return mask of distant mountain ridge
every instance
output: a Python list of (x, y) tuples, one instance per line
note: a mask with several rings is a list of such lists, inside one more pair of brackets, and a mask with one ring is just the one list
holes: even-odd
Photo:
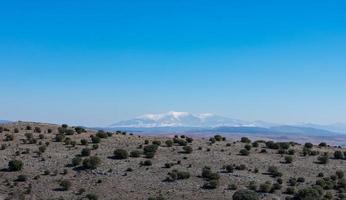
[(171, 112), (160, 114), (149, 114), (140, 116), (133, 119), (118, 122), (107, 127), (111, 129), (116, 129), (118, 128), (126, 130), (149, 132), (177, 132), (181, 131), (196, 132), (202, 132), (213, 131), (217, 132), (240, 133), (265, 134), (276, 134), (286, 135), (290, 134), (295, 135), (324, 136), (343, 134), (346, 134), (346, 125), (342, 124), (325, 125), (307, 124), (285, 125), (261, 121), (253, 121), (253, 122), (229, 118), (208, 113), (206, 114), (193, 114), (186, 112), (181, 112), (171, 111)]
[(172, 111), (167, 113), (161, 114), (149, 114), (137, 117), (133, 119), (119, 122), (111, 125), (111, 127), (124, 127), (143, 128), (166, 127), (216, 127), (225, 126), (240, 127), (244, 126), (248, 127), (257, 126), (264, 127), (268, 127), (269, 123), (259, 121), (255, 122), (249, 122), (241, 120), (224, 117), (208, 113), (204, 114), (193, 114), (186, 112), (178, 112)]
[(6, 124), (11, 123), (11, 121), (5, 120), (0, 120), (0, 124)]

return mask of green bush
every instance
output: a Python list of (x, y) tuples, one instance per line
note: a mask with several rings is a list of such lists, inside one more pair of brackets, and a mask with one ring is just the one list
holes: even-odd
[(35, 127), (34, 130), (35, 133), (41, 133), (41, 128), (39, 127)]
[(80, 157), (74, 157), (72, 160), (72, 164), (73, 166), (77, 166), (81, 164), (82, 160)]
[(288, 163), (292, 163), (293, 161), (293, 157), (291, 156), (285, 156), (285, 162)]
[(83, 148), (81, 152), (81, 156), (86, 157), (86, 156), (90, 156), (91, 152), (92, 151), (88, 148)]
[(190, 146), (185, 146), (183, 147), (184, 153), (189, 154), (193, 152), (193, 148)]
[(127, 159), (128, 157), (128, 152), (126, 150), (122, 149), (116, 149), (113, 153), (115, 159)]
[(219, 185), (219, 181), (217, 180), (210, 180), (204, 184), (203, 187), (205, 189), (216, 189)]
[(335, 151), (334, 154), (334, 158), (337, 159), (344, 159), (344, 154), (340, 151)]
[(323, 193), (319, 190), (315, 188), (311, 187), (307, 188), (304, 188), (298, 191), (298, 192), (295, 196), (296, 199), (299, 200), (320, 200), (322, 199), (322, 195)]
[(269, 193), (271, 190), (272, 186), (270, 182), (266, 182), (262, 184), (260, 184), (259, 189), (260, 192), (265, 193)]
[(143, 153), (146, 157), (147, 158), (153, 158), (158, 148), (158, 146), (156, 145), (148, 145), (143, 148)]
[(173, 145), (173, 141), (172, 140), (168, 140), (166, 142), (165, 140), (165, 144), (168, 146), (166, 147), (172, 147)]
[(76, 130), (77, 134), (80, 134), (87, 131), (82, 127), (75, 127), (75, 132)]
[(328, 155), (324, 154), (326, 155), (322, 155), (318, 157), (318, 162), (321, 164), (327, 164), (329, 162), (329, 158)]
[(269, 166), (268, 169), (268, 173), (269, 173), (274, 177), (281, 177), (282, 175), (282, 173), (278, 171), (278, 168), (274, 166)]
[(247, 156), (251, 153), (249, 151), (245, 149), (241, 149), (239, 153), (241, 154), (239, 155)]
[(88, 143), (89, 142), (85, 139), (81, 139), (81, 144), (83, 145), (87, 145)]
[(27, 181), (27, 176), (25, 175), (18, 175), (16, 181), (20, 182), (24, 182)]
[(68, 180), (62, 180), (60, 183), (60, 185), (62, 189), (62, 190), (66, 191), (70, 189), (72, 185), (72, 183)]
[(170, 172), (169, 171), (167, 179), (165, 180), (170, 181), (181, 180), (190, 178), (190, 174), (191, 173), (182, 171), (174, 170)]
[(142, 152), (138, 150), (134, 150), (130, 152), (130, 156), (135, 158), (140, 157), (140, 156), (142, 153)]
[(152, 141), (152, 144), (155, 145), (160, 146), (161, 145), (161, 141), (157, 140)]
[(228, 173), (233, 173), (234, 169), (233, 165), (226, 165), (225, 168)]
[(306, 143), (305, 142), (304, 147), (309, 149), (313, 148), (313, 144), (311, 143)]
[(101, 160), (100, 158), (96, 156), (92, 156), (92, 157), (87, 158), (83, 160), (83, 167), (85, 167), (87, 169), (95, 169), (101, 164)]
[(340, 179), (344, 177), (344, 172), (341, 170), (337, 170), (336, 172), (336, 176)]
[(251, 150), (252, 146), (248, 144), (246, 144), (244, 148), (249, 151)]
[(108, 136), (108, 135), (105, 131), (101, 130), (100, 130), (96, 133), (96, 137), (103, 138), (107, 138)]
[(92, 143), (100, 143), (101, 139), (101, 138), (97, 136), (93, 136), (92, 138), (91, 136)]
[(151, 166), (152, 164), (151, 160), (144, 160), (146, 161), (141, 161), (140, 165), (143, 166)]
[(87, 194), (86, 197), (88, 200), (98, 200), (98, 196), (96, 194), (90, 193), (91, 194)]
[(18, 171), (22, 170), (23, 166), (23, 162), (19, 160), (11, 160), (10, 162), (9, 160), (8, 167), (10, 171)]
[(251, 143), (251, 140), (250, 139), (246, 137), (242, 137), (241, 140), (242, 143)]
[(260, 199), (257, 193), (253, 191), (249, 190), (241, 190), (237, 191), (233, 194), (232, 199), (235, 200), (258, 200)]
[(220, 135), (215, 135), (214, 137), (216, 141), (222, 141), (223, 139), (224, 138)]

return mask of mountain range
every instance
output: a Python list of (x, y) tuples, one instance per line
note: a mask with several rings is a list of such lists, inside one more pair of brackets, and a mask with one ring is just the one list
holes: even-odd
[(108, 128), (114, 129), (119, 128), (130, 130), (151, 131), (179, 131), (183, 130), (188, 131), (213, 131), (245, 133), (268, 133), (272, 134), (276, 133), (287, 134), (294, 134), (326, 136), (331, 135), (346, 134), (346, 124), (321, 125), (308, 123), (301, 124), (287, 125), (261, 121), (248, 121), (230, 118), (207, 113), (208, 114), (193, 114), (186, 112), (181, 112), (171, 111), (171, 112), (159, 114), (147, 114), (129, 120), (121, 121), (111, 125)]

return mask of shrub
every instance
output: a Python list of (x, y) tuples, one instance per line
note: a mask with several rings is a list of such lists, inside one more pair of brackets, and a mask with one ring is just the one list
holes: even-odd
[(168, 146), (166, 147), (172, 147), (173, 145), (173, 141), (172, 140), (168, 140), (166, 142), (165, 140), (165, 144)]
[(143, 149), (143, 154), (148, 158), (153, 158), (158, 148), (158, 146), (156, 145), (147, 145), (149, 146), (145, 146)]
[(298, 177), (297, 182), (302, 183), (306, 182), (305, 181), (305, 178), (303, 177)]
[(80, 157), (74, 157), (72, 160), (72, 164), (73, 166), (77, 166), (81, 164), (82, 160)]
[(89, 142), (85, 139), (81, 139), (81, 144), (83, 145), (87, 145), (88, 143)]
[(34, 130), (35, 133), (41, 133), (41, 128), (39, 127), (35, 127)]
[(266, 143), (266, 147), (270, 149), (279, 149), (279, 145), (276, 143), (272, 141), (267, 141)]
[(84, 148), (83, 150), (82, 148), (81, 155), (81, 156), (86, 157), (86, 156), (90, 156), (91, 152), (92, 151), (88, 148)]
[(344, 158), (344, 154), (340, 151), (335, 151), (334, 154), (334, 158), (337, 159), (343, 159)]
[(249, 151), (245, 149), (241, 149), (239, 153), (240, 153), (240, 155), (246, 156), (250, 154), (250, 152)]
[(140, 165), (143, 166), (151, 166), (152, 164), (151, 160), (144, 160), (146, 161), (141, 161)]
[(288, 152), (289, 155), (294, 155), (295, 154), (295, 150), (293, 149), (289, 149)]
[(188, 144), (186, 140), (175, 138), (174, 137), (173, 142), (178, 144), (180, 146), (186, 146)]
[(321, 164), (327, 164), (329, 160), (329, 159), (328, 155), (322, 155), (318, 157), (318, 162)]
[(64, 140), (65, 136), (62, 134), (57, 134), (55, 137), (55, 141), (58, 142), (62, 142)]
[(272, 186), (270, 182), (266, 182), (262, 184), (260, 184), (259, 189), (260, 192), (265, 193), (269, 193), (271, 190)]
[(91, 138), (93, 144), (94, 143), (100, 143), (101, 139), (100, 137), (96, 136), (95, 136)]
[(44, 135), (43, 134), (39, 134), (39, 139), (44, 139)]
[(151, 144), (159, 146), (161, 145), (161, 141), (155, 140), (151, 142), (153, 143)]
[(47, 146), (43, 145), (39, 147), (39, 151), (40, 153), (44, 153), (46, 151), (46, 147)]
[(83, 166), (87, 169), (95, 169), (101, 164), (101, 160), (100, 158), (96, 156), (92, 156), (92, 157), (87, 158), (83, 160)]
[(193, 142), (193, 138), (187, 137), (186, 140), (188, 143), (192, 143)]
[(140, 157), (141, 153), (141, 151), (137, 150), (132, 151), (130, 152), (130, 156), (135, 158)]
[(304, 147), (309, 149), (313, 148), (313, 144), (311, 143), (306, 143), (305, 142)]
[(244, 148), (249, 151), (251, 150), (252, 146), (248, 144), (246, 144)]
[(10, 162), (9, 160), (8, 167), (10, 171), (18, 171), (22, 170), (23, 166), (23, 162), (19, 160), (11, 160)]
[(188, 172), (180, 171), (176, 170), (174, 170), (170, 172), (169, 171), (168, 176), (166, 180), (170, 181), (181, 180), (190, 178), (190, 173)]
[(269, 166), (268, 169), (268, 173), (269, 173), (274, 177), (281, 177), (282, 175), (282, 173), (278, 171), (278, 168), (274, 166)]
[(189, 154), (193, 152), (193, 148), (190, 146), (185, 146), (183, 147), (184, 153), (185, 153)]
[(308, 187), (310, 188), (304, 188), (298, 191), (298, 192), (295, 196), (296, 199), (301, 200), (317, 200), (321, 199), (322, 193), (318, 190), (312, 187)]
[(234, 169), (235, 168), (231, 165), (226, 165), (225, 168), (228, 173), (233, 173)]
[(100, 130), (96, 133), (96, 137), (103, 138), (107, 138), (108, 136), (108, 135), (105, 131), (101, 130)]
[(220, 178), (219, 174), (215, 173), (213, 173), (210, 167), (205, 166), (202, 170), (202, 177), (209, 180), (218, 180)]
[(214, 137), (216, 141), (222, 141), (223, 137), (220, 135), (215, 135)]
[(326, 147), (328, 145), (324, 142), (321, 142), (319, 145), (319, 147)]
[(204, 184), (203, 187), (205, 189), (216, 189), (219, 185), (219, 181), (217, 180), (210, 180)]
[(338, 170), (337, 172), (336, 170), (336, 176), (340, 179), (344, 177), (344, 172), (342, 170)]
[(216, 142), (216, 140), (213, 136), (213, 138), (210, 138), (209, 140), (211, 143), (212, 144)]
[(288, 163), (292, 163), (293, 161), (293, 157), (291, 156), (285, 156), (285, 162)]
[(294, 187), (288, 187), (286, 190), (286, 194), (295, 194), (296, 191)]
[(96, 194), (90, 193), (91, 194), (87, 194), (86, 197), (88, 200), (98, 200), (98, 196)]
[(256, 148), (259, 147), (259, 143), (256, 141), (252, 143), (252, 147)]
[(62, 190), (66, 191), (70, 189), (72, 185), (72, 183), (68, 180), (63, 180), (60, 182), (60, 186), (62, 187)]
[(82, 127), (75, 127), (75, 132), (76, 130), (77, 134), (80, 134), (87, 131)]
[(27, 180), (27, 176), (25, 175), (18, 175), (16, 181), (21, 182), (25, 182)]
[(257, 193), (253, 191), (249, 190), (241, 190), (237, 191), (233, 194), (232, 199), (235, 200), (258, 200), (260, 199)]
[(251, 140), (250, 139), (246, 137), (242, 137), (241, 140), (242, 143), (251, 143)]
[(74, 135), (75, 131), (72, 129), (66, 129), (65, 132), (66, 135)]
[(127, 159), (128, 157), (128, 152), (126, 150), (122, 149), (117, 149), (113, 152), (115, 159)]

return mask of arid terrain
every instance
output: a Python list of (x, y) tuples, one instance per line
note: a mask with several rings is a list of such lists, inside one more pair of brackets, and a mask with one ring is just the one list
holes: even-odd
[(346, 150), (339, 147), (333, 147), (323, 143), (313, 145), (308, 141), (304, 144), (298, 144), (293, 142), (257, 141), (244, 137), (238, 140), (217, 135), (210, 138), (191, 138), (187, 135), (178, 135), (170, 137), (161, 136), (157, 137), (136, 135), (120, 131), (111, 133), (102, 131), (83, 130), (84, 128), (39, 123), (17, 122), (0, 126), (0, 182), (0, 199), (109, 199), (116, 200), (129, 199), (150, 200), (173, 199), (233, 199), (237, 200), (266, 199), (346, 199), (346, 180), (344, 176), (346, 169)]

